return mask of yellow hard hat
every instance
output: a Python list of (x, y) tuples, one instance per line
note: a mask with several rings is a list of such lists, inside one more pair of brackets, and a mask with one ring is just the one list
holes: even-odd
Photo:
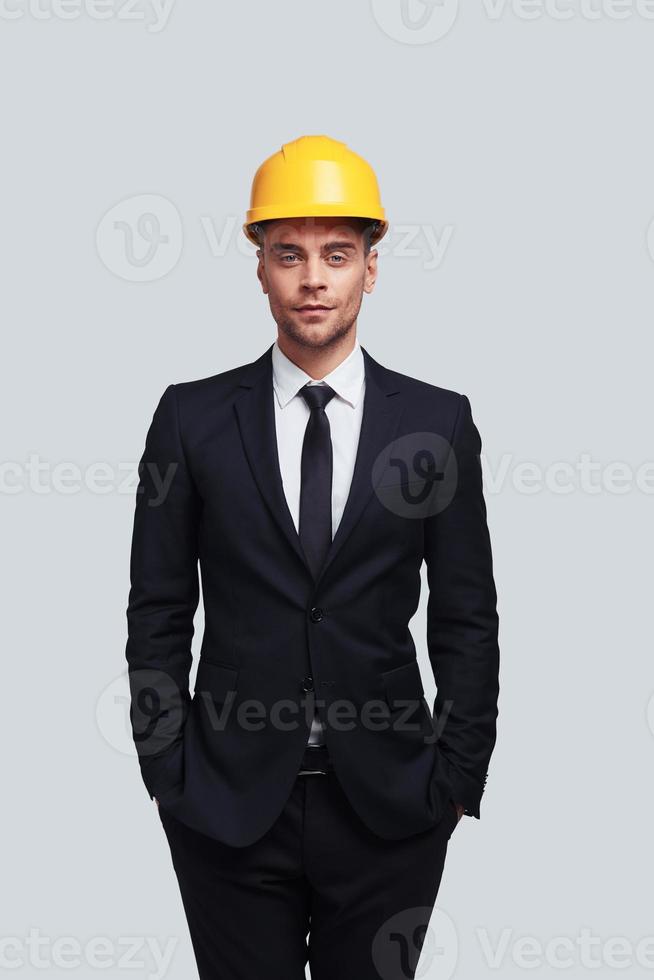
[(244, 234), (254, 245), (260, 245), (256, 229), (250, 226), (259, 221), (284, 218), (338, 216), (367, 218), (378, 223), (371, 235), (370, 242), (374, 246), (389, 229), (381, 203), (377, 179), (371, 166), (343, 143), (324, 135), (304, 136), (283, 145), (281, 150), (269, 157), (259, 166), (252, 183), (250, 205), (243, 228)]

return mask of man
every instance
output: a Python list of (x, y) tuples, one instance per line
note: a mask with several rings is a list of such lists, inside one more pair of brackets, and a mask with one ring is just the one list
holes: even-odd
[[(499, 653), (496, 596), (479, 458), (481, 443), (467, 396), (386, 369), (358, 344), (356, 329), (363, 293), (372, 293), (378, 272), (376, 245), (388, 227), (372, 168), (342, 143), (323, 136), (304, 136), (267, 159), (256, 173), (244, 233), (258, 245), (258, 276), (278, 328), (276, 341), (253, 362), (200, 380), (168, 385), (156, 408), (141, 461), (132, 543), (127, 652), (132, 699), (131, 719), (145, 787), (159, 806), (202, 980), (302, 980), (308, 958), (313, 980), (413, 977), (442, 874), (448, 840), (463, 813), (477, 817), (496, 734)], [(428, 576), (427, 644), (437, 686), (433, 717), (427, 705), (408, 623), (418, 606), (422, 560)], [(206, 622), (192, 698), (189, 692), (193, 619), (199, 599), (199, 562)]]

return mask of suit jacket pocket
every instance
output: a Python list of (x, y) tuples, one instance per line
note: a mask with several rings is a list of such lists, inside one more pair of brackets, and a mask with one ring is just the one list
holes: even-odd
[(236, 692), (238, 685), (238, 679), (239, 669), (233, 665), (209, 661), (201, 657), (197, 671), (194, 692), (196, 696), (201, 692), (205, 697), (209, 696), (218, 703), (223, 703), (231, 692)]
[(408, 706), (403, 703), (399, 705), (395, 702), (421, 702), (424, 692), (419, 667), (416, 659), (408, 663), (382, 673), (382, 678), (385, 696), (392, 710), (396, 708)]
[(151, 796), (155, 796), (160, 802), (166, 799), (172, 790), (179, 786), (183, 778), (183, 738), (179, 738), (164, 751), (154, 756), (143, 756), (139, 759), (143, 780)]
[(409, 733), (432, 740), (433, 734), (433, 723), (424, 696), (424, 691), (417, 659), (383, 673), (382, 678), (385, 697), (390, 709), (390, 724), (394, 731)]

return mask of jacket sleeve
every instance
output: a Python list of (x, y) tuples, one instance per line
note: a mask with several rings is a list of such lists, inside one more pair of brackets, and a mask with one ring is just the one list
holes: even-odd
[(192, 662), (191, 643), (194, 632), (194, 615), (199, 601), (198, 534), (200, 499), (190, 474), (181, 439), (176, 387), (172, 384), (166, 388), (155, 410), (146, 438), (145, 449), (139, 464), (130, 561), (130, 587), (127, 611), (128, 636), (126, 650), (130, 691), (130, 722), (144, 782), (151, 798), (160, 795), (170, 777), (170, 761), (177, 756), (190, 701), (189, 676)]
[(425, 520), (425, 553), (429, 590), (427, 613), (427, 647), (437, 689), (433, 715), (439, 735), (437, 745), (451, 770), (452, 800), (463, 805), (467, 813), (478, 818), (481, 798), (485, 787), (489, 762), (496, 739), (496, 723), (499, 688), (499, 661), (497, 600), (480, 461), (481, 439), (472, 417), (469, 399), (462, 394), (449, 452), (448, 477), (453, 476), (451, 500)]

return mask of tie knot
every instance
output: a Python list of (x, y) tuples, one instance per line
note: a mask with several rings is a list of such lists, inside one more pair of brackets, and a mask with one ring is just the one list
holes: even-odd
[(328, 384), (307, 384), (299, 391), (311, 410), (318, 408), (323, 410), (328, 403), (335, 394), (335, 392)]

